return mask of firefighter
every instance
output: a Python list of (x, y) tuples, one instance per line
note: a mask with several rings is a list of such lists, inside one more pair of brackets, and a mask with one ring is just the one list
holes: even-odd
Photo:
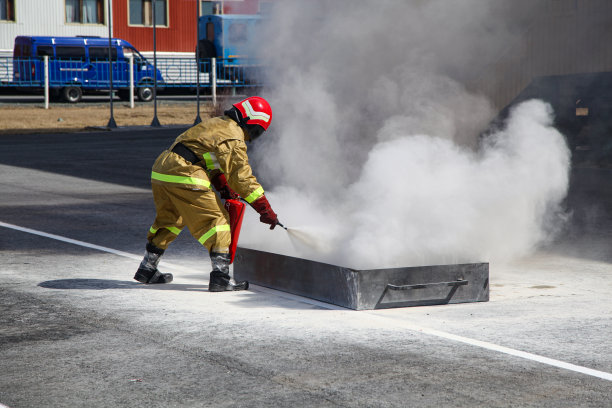
[(208, 290), (214, 292), (243, 290), (248, 289), (248, 282), (231, 283), (229, 274), (231, 234), (228, 214), (212, 187), (216, 189), (222, 199), (235, 199), (241, 197), (260, 214), (260, 221), (270, 225), (270, 230), (279, 224), (278, 217), (270, 206), (263, 189), (254, 176), (248, 161), (246, 141), (253, 141), (269, 128), (272, 117), (271, 107), (264, 98), (253, 96), (235, 104), (221, 116), (212, 118), (195, 125), (177, 137), (174, 143), (155, 160), (151, 175), (153, 196), (156, 209), (156, 218), (148, 233), (145, 255), (134, 277), (137, 281), (148, 284), (170, 283), (174, 277), (169, 273), (161, 273), (157, 268), (160, 258), (169, 245), (186, 226), (195, 239), (208, 249), (212, 265)]

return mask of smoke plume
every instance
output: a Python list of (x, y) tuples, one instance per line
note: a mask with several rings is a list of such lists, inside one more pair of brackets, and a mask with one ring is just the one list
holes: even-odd
[(315, 249), (291, 240), (283, 229), (265, 233), (254, 214), (246, 219), (240, 244), (252, 248), (293, 255), (359, 268), (368, 268), (502, 260), (525, 254), (552, 237), (563, 217), (560, 205), (568, 189), (569, 152), (562, 135), (553, 127), (554, 115), (549, 105), (533, 99), (514, 108), (503, 126), (480, 138), (497, 112), (485, 96), (468, 91), (465, 84), (472, 83), (519, 38), (539, 2), (516, 2), (467, 0), (357, 1), (278, 1), (275, 13), (266, 21), (262, 55), (270, 66), (272, 88), (267, 94), (275, 115), (269, 132), (254, 144), (250, 152), (255, 171), (282, 223), (316, 237), (318, 244)]

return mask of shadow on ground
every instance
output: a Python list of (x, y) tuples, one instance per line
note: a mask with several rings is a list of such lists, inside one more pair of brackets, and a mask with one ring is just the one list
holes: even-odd
[(130, 281), (98, 279), (59, 279), (57, 280), (44, 281), (38, 284), (38, 286), (49, 289), (78, 290), (100, 290), (123, 289), (146, 289), (163, 290), (186, 291), (207, 291), (208, 287), (207, 285), (173, 284), (169, 285), (147, 285)]

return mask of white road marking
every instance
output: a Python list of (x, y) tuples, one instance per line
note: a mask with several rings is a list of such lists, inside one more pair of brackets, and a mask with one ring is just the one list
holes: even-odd
[[(65, 237), (36, 230), (7, 223), (1, 222), (0, 220), (0, 226), (24, 232), (72, 244), (113, 254), (140, 261), (143, 257), (143, 255), (137, 255), (107, 247)], [(161, 260), (160, 265), (165, 267), (177, 270), (187, 270), (187, 268), (167, 263)]]
[[(612, 373), (597, 370), (538, 355), (498, 345), (493, 343), (482, 341), (416, 325), (406, 322), (400, 322), (367, 311), (355, 312), (358, 313), (367, 313), (370, 317), (387, 320), (388, 324), (399, 325), (413, 331), (485, 349), (502, 353), (583, 374), (606, 380), (612, 381)], [(11, 224), (0, 221), (0, 226), (7, 228), (89, 248), (141, 261), (142, 257), (130, 253), (69, 238)], [(279, 296), (334, 310), (349, 310), (344, 308), (295, 295), (288, 294), (267, 288), (258, 287), (257, 291), (262, 292), (283, 294)], [(188, 270), (190, 269), (170, 264), (166, 262), (165, 267), (181, 270)], [(1, 404), (0, 408), (8, 408)]]
[[(485, 349), (502, 353), (556, 367), (600, 378), (605, 380), (612, 381), (612, 373), (597, 370), (534, 354), (484, 341), (482, 341), (445, 332), (420, 326), (414, 325), (408, 322), (398, 322), (393, 320), (396, 325), (400, 324), (403, 327), (418, 332), (478, 347)], [(391, 320), (391, 319), (378, 315), (376, 317)]]

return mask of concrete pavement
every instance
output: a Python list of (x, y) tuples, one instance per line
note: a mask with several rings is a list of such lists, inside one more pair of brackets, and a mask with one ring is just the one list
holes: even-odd
[(356, 312), (259, 287), (240, 293), (207, 293), (209, 262), (204, 250), (187, 234), (181, 235), (164, 257), (166, 269), (174, 273), (176, 281), (169, 285), (143, 286), (132, 280), (154, 212), (148, 185), (149, 168), (158, 152), (168, 145), (181, 129), (143, 129), (95, 134), (8, 136), (0, 139), (0, 280), (0, 403), (10, 407), (168, 407), (312, 407), (519, 407), (609, 407), (612, 393), (612, 299), (612, 258), (608, 206), (603, 196), (595, 222), (585, 223), (584, 200), (594, 203), (586, 182), (570, 197), (580, 228), (571, 228), (564, 240), (527, 258), (507, 265), (491, 265), (491, 302)]

